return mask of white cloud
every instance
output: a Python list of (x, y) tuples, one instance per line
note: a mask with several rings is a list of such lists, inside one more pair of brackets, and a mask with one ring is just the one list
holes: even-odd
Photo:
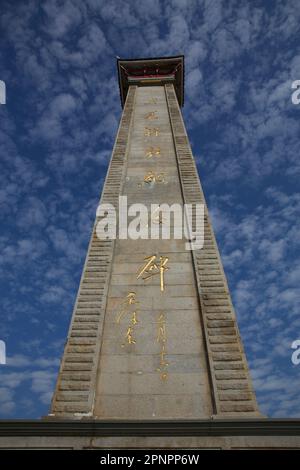
[(70, 30), (75, 28), (79, 26), (82, 20), (82, 14), (79, 8), (73, 2), (68, 0), (63, 3), (59, 2), (55, 0), (49, 0), (41, 5), (42, 9), (46, 15), (47, 19), (44, 24), (45, 31), (52, 36), (59, 37), (66, 35), (66, 33), (70, 33)]
[(201, 86), (202, 76), (201, 71), (197, 68), (189, 72), (186, 79), (186, 86), (188, 91), (187, 92), (188, 96), (193, 97), (197, 96), (199, 92), (199, 87)]

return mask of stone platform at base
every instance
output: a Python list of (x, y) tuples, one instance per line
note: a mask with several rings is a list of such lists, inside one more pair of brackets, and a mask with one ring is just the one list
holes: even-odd
[(40, 420), (0, 420), (0, 449), (98, 449), (143, 448), (170, 449), (175, 448), (214, 449), (296, 449), (300, 448), (300, 419), (235, 419), (188, 420), (153, 420), (149, 421), (95, 420), (68, 420), (48, 418)]

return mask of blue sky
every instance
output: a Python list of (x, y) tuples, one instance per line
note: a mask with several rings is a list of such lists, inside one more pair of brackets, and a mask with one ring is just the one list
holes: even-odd
[(185, 104), (183, 113), (217, 236), (261, 410), (266, 415), (276, 417), (300, 416), (299, 378), (300, 367), (291, 363), (291, 342), (300, 338), (299, 282), (300, 224), (299, 157), (300, 107), (291, 103), (291, 83), (300, 78), (300, 10), (294, 1), (218, 1), (170, 0), (106, 1), (96, 0), (42, 1), (0, 1), (0, 79), (7, 83), (7, 105), (0, 105), (0, 188), (1, 222), (0, 247), (1, 305), (0, 338), (7, 344), (8, 364), (0, 367), (0, 418), (37, 418), (47, 414), (76, 293), (93, 220), (121, 112), (116, 72), (116, 56), (127, 58), (185, 54)]

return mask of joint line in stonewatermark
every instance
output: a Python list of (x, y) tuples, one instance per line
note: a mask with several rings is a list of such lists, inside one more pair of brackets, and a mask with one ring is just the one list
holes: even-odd
[(5, 105), (6, 103), (6, 86), (4, 81), (0, 80), (0, 103), (1, 105)]
[(203, 248), (204, 240), (204, 204), (184, 204), (174, 203), (171, 205), (165, 203), (159, 204), (151, 204), (150, 208), (141, 203), (136, 203), (128, 206), (127, 201), (127, 196), (119, 196), (119, 203), (118, 212), (113, 205), (108, 203), (99, 205), (96, 213), (98, 220), (96, 227), (96, 233), (98, 238), (102, 240), (114, 239), (118, 238), (122, 240), (129, 239), (133, 240), (144, 239), (158, 240), (159, 239), (168, 240), (172, 239), (177, 240), (186, 239), (185, 250), (195, 250)]

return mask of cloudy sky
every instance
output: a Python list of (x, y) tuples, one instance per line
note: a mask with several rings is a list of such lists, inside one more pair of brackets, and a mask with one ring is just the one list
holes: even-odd
[(299, 40), (300, 10), (293, 1), (197, 0), (93, 0), (41, 1), (33, 0), (0, 1), (0, 77), (7, 85), (7, 105), (0, 105), (0, 188), (1, 222), (0, 245), (1, 306), (0, 338), (7, 344), (8, 364), (0, 366), (0, 418), (36, 418), (47, 414), (81, 272), (91, 227), (121, 112), (116, 73), (116, 56), (127, 58), (184, 54), (186, 68), (184, 117), (213, 220), (261, 410), (266, 415), (276, 417), (300, 416), (299, 378), (300, 367), (291, 363), (291, 343), (300, 337), (299, 281), (300, 207), (299, 175), (300, 105), (293, 105), (291, 99), (291, 83), (300, 78), (300, 47)]

